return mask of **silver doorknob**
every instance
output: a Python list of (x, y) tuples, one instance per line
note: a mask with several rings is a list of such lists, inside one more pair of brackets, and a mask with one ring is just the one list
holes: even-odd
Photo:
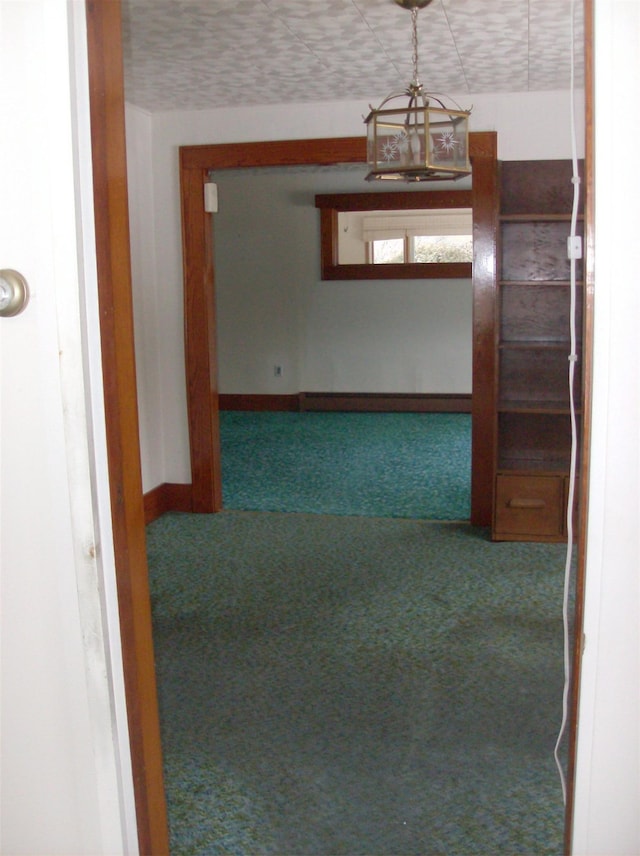
[(27, 283), (24, 277), (17, 271), (10, 269), (2, 269), (0, 272), (0, 317), (10, 317), (19, 314), (27, 306), (29, 294)]

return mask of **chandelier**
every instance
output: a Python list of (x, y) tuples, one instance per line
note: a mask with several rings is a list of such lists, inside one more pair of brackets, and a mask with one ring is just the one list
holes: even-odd
[[(413, 79), (405, 91), (388, 96), (377, 109), (372, 108), (365, 121), (367, 128), (367, 161), (370, 168), (366, 180), (397, 180), (409, 182), (457, 179), (470, 173), (468, 134), (468, 120), (471, 110), (450, 109), (438, 98), (424, 91), (418, 75), (418, 49), (417, 22), (418, 10), (428, 5), (432, 0), (394, 0), (398, 5), (412, 12)], [(401, 100), (405, 106), (393, 103)]]

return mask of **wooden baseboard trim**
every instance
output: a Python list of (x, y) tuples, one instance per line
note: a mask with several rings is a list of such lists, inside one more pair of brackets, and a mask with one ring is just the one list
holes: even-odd
[(446, 394), (356, 393), (300, 393), (300, 411), (344, 411), (367, 412), (471, 412), (471, 394)]
[(300, 408), (298, 394), (289, 395), (233, 394), (218, 394), (219, 410), (236, 411), (274, 411), (297, 412)]
[(164, 514), (170, 511), (192, 512), (192, 501), (191, 484), (164, 483), (144, 494), (144, 502), (145, 524), (149, 524)]
[(423, 394), (401, 393), (358, 393), (302, 392), (296, 395), (281, 395), (219, 394), (219, 409), (229, 411), (281, 411), (288, 412), (309, 411), (390, 412), (471, 412), (471, 394)]

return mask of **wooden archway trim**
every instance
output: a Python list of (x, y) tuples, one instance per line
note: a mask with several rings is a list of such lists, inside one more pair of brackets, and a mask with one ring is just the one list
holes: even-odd
[[(207, 513), (219, 511), (222, 507), (216, 347), (215, 290), (211, 214), (204, 212), (203, 187), (211, 170), (253, 167), (364, 163), (366, 159), (366, 139), (362, 137), (333, 138), (186, 146), (180, 148), (180, 162), (184, 287), (185, 358), (192, 483), (191, 507), (193, 511)], [(497, 136), (495, 132), (470, 133), (470, 153), (473, 169), (474, 244), (483, 262), (474, 265), (473, 285), (474, 301), (472, 488), (472, 524), (487, 526), (491, 523), (492, 474), (493, 470), (495, 386), (493, 297), (496, 283), (496, 249), (498, 214)]]

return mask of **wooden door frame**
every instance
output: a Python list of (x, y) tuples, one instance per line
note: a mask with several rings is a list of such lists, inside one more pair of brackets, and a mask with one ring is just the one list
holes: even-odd
[[(217, 374), (215, 293), (212, 215), (204, 210), (204, 187), (210, 171), (236, 168), (361, 163), (366, 162), (366, 139), (357, 137), (185, 146), (180, 148), (180, 178), (182, 226), (184, 289), (185, 358), (192, 481), (191, 508), (194, 512), (211, 513), (222, 510), (222, 499)], [(498, 192), (497, 137), (495, 132), (470, 133), (470, 154), (473, 170), (472, 200), (474, 223), (474, 253), (479, 261), (473, 265), (473, 304), (472, 489), (472, 524), (490, 526), (495, 434), (495, 325), (496, 249), (499, 205)]]
[[(152, 641), (138, 431), (129, 242), (120, 3), (109, 0), (86, 0), (98, 269), (109, 474), (112, 502), (113, 530), (127, 704), (135, 795), (140, 854), (168, 854), (169, 848)], [(594, 281), (593, 16), (593, 0), (584, 0), (587, 126), (585, 168), (586, 207), (585, 212), (585, 408), (583, 426), (575, 635), (581, 639), (583, 605), (592, 366)], [(195, 291), (194, 305), (185, 306), (187, 341), (195, 332), (193, 313), (198, 307), (207, 309), (203, 329), (206, 339), (204, 376), (195, 377), (197, 366), (186, 360), (190, 408), (194, 396), (216, 398), (215, 328), (209, 327), (213, 314), (213, 259), (208, 216), (196, 213), (195, 195), (200, 196), (205, 177), (197, 163), (181, 153), (181, 175), (184, 247), (192, 244), (184, 223), (192, 221), (203, 256), (194, 271), (188, 266), (193, 257), (185, 252), (185, 305), (189, 288)], [(191, 458), (198, 485), (194, 510), (217, 510), (221, 503), (220, 489), (214, 485), (221, 472), (212, 463), (219, 437), (210, 422), (217, 413), (217, 402), (202, 409), (203, 433), (196, 435), (205, 468), (201, 473)], [(571, 853), (577, 712), (579, 688), (581, 645), (575, 645), (571, 696), (568, 795), (565, 829), (565, 852)], [(363, 141), (346, 138), (347, 151), (332, 148), (336, 163), (363, 161)], [(480, 287), (484, 291), (475, 307), (481, 314), (489, 314), (488, 293), (491, 288), (491, 270), (487, 270)], [(474, 380), (485, 384), (487, 396), (495, 400), (487, 372)], [(253, 144), (273, 156), (279, 144)], [(227, 148), (230, 162), (239, 148), (233, 144)], [(357, 158), (348, 155), (352, 144), (358, 152)], [(489, 333), (485, 335), (482, 348), (488, 347)], [(312, 141), (326, 149), (328, 141)], [(485, 330), (495, 322), (486, 317)], [(184, 191), (188, 183), (194, 184), (189, 194)], [(299, 159), (288, 163), (305, 163)]]
[(139, 441), (133, 326), (124, 104), (120, 2), (109, 0), (87, 0), (86, 7), (92, 156), (99, 307), (109, 481), (123, 667), (139, 848), (140, 853), (161, 856), (169, 853), (169, 843), (154, 662)]
[(574, 813), (578, 718), (583, 644), (588, 501), (590, 480), (590, 454), (592, 423), (593, 349), (594, 343), (595, 255), (595, 151), (594, 134), (595, 126), (594, 103), (594, 0), (583, 0), (584, 25), (585, 111), (585, 151), (583, 184), (584, 216), (584, 268), (582, 369), (583, 409), (581, 426), (579, 488), (577, 526), (577, 553), (573, 631), (574, 640), (570, 666), (571, 684), (567, 701), (569, 730), (568, 741), (567, 794), (565, 812), (564, 853), (572, 854)]

